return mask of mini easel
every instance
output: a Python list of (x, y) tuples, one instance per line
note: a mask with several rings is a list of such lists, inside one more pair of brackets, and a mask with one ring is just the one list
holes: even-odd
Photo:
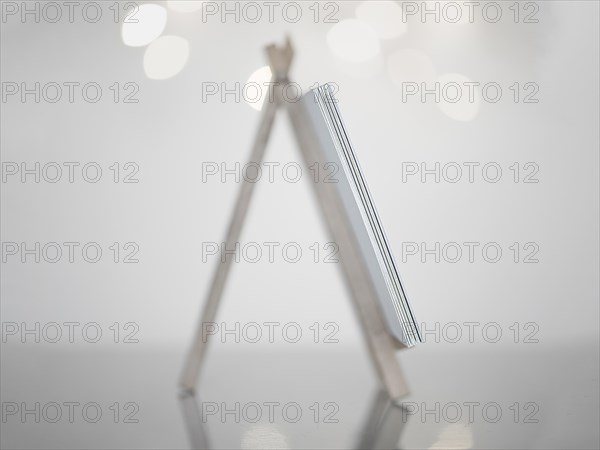
[[(407, 394), (407, 388), (395, 355), (396, 350), (405, 347), (388, 330), (364, 262), (360, 256), (355, 237), (345, 216), (336, 193), (330, 183), (314, 183), (317, 197), (330, 232), (339, 248), (339, 257), (360, 323), (374, 364), (381, 381), (391, 399), (397, 399)], [(320, 164), (326, 163), (316, 149), (316, 137), (307, 117), (294, 103), (285, 102), (282, 91), (289, 82), (288, 74), (294, 53), (289, 38), (284, 46), (269, 45), (266, 50), (272, 74), (272, 81), (277, 83), (272, 101), (265, 99), (258, 131), (251, 152), (249, 161), (258, 164), (262, 162), (276, 113), (280, 109), (286, 108), (305, 163), (307, 167), (316, 162)], [(180, 383), (185, 391), (193, 391), (206, 353), (207, 343), (202, 334), (202, 324), (214, 321), (233, 258), (226, 258), (218, 263), (190, 352), (187, 358)], [(226, 248), (232, 248), (239, 239), (255, 184), (243, 180), (226, 236)]]

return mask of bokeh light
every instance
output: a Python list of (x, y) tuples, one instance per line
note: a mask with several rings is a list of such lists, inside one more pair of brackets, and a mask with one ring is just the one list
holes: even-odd
[(124, 20), (121, 31), (123, 41), (127, 46), (137, 47), (147, 45), (157, 38), (163, 32), (166, 25), (167, 17), (167, 13), (165, 8), (161, 6), (153, 4), (142, 4), (137, 11), (133, 10)]
[(264, 84), (269, 82), (273, 76), (269, 66), (263, 66), (251, 74), (243, 88), (244, 99), (249, 106), (258, 111), (261, 111), (265, 99), (269, 91), (269, 86)]
[(436, 81), (439, 83), (440, 96), (440, 100), (437, 104), (440, 109), (444, 114), (453, 119), (459, 121), (472, 121), (477, 115), (479, 111), (481, 102), (481, 96), (476, 86), (471, 88), (464, 83), (471, 83), (470, 79), (462, 74), (454, 73), (449, 73), (439, 76)]
[(376, 57), (380, 51), (380, 44), (376, 33), (369, 25), (362, 21), (357, 19), (347, 19), (339, 22), (332, 27), (327, 34), (327, 42), (334, 55), (344, 61), (355, 63), (360, 63), (368, 61)]
[(171, 78), (180, 72), (186, 64), (189, 58), (189, 44), (187, 40), (178, 36), (162, 36), (151, 43), (146, 50), (144, 57), (144, 70), (149, 79), (162, 80)]
[(357, 18), (366, 23), (372, 28), (380, 39), (392, 39), (397, 38), (406, 33), (407, 29), (407, 25), (402, 21), (402, 9), (397, 3), (389, 1), (380, 1), (365, 1), (359, 4), (356, 9), (356, 14)]

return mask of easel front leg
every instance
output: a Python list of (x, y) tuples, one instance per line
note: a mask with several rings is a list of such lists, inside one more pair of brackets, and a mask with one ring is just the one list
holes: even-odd
[[(232, 258), (226, 258), (225, 261), (220, 261), (214, 274), (208, 297), (204, 305), (196, 331), (192, 347), (188, 355), (180, 381), (181, 387), (188, 391), (193, 391), (198, 377), (202, 362), (206, 352), (208, 336), (203, 336), (203, 323), (214, 322), (232, 261)], [(247, 212), (255, 184), (244, 180), (241, 185), (236, 202), (234, 211), (228, 229), (225, 242), (226, 248), (233, 248), (238, 241)], [(278, 106), (278, 102), (266, 100), (263, 106), (261, 121), (251, 152), (250, 162), (259, 164), (262, 162)]]

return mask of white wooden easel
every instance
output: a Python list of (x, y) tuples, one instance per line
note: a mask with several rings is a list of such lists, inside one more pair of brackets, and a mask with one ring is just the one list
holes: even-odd
[[(408, 391), (394, 351), (405, 347), (388, 330), (372, 284), (367, 274), (367, 267), (360, 256), (356, 240), (345, 216), (336, 193), (329, 183), (315, 183), (316, 194), (331, 235), (339, 247), (339, 257), (360, 323), (374, 364), (380, 379), (390, 398), (395, 400), (405, 395)], [(316, 149), (316, 139), (307, 118), (300, 108), (294, 107), (294, 103), (285, 103), (282, 91), (289, 82), (288, 74), (294, 53), (289, 38), (284, 46), (269, 45), (266, 49), (273, 80), (276, 84), (273, 101), (265, 100), (259, 127), (249, 158), (249, 162), (261, 164), (276, 114), (279, 109), (287, 109), (294, 133), (307, 168), (315, 162), (326, 163)], [(219, 261), (197, 329), (181, 378), (180, 384), (185, 391), (193, 392), (206, 352), (208, 342), (202, 334), (202, 323), (214, 322), (231, 264), (232, 258)], [(255, 184), (243, 180), (225, 239), (226, 248), (232, 248), (239, 239)]]

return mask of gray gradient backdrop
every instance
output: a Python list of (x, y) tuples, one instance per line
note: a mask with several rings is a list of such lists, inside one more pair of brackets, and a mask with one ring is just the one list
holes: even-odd
[[(474, 440), (471, 447), (546, 447), (563, 397), (586, 404), (553, 441), (566, 446), (597, 447), (599, 300), (599, 7), (597, 2), (539, 2), (538, 24), (480, 21), (465, 25), (409, 22), (405, 35), (382, 42), (380, 55), (360, 67), (346, 65), (334, 57), (325, 37), (334, 24), (302, 20), (296, 23), (201, 22), (201, 14), (170, 11), (164, 35), (178, 35), (190, 41), (190, 61), (176, 77), (160, 81), (148, 79), (143, 68), (144, 48), (123, 45), (118, 22), (37, 23), (8, 20), (1, 24), (1, 82), (99, 82), (105, 97), (96, 102), (22, 103), (16, 95), (1, 103), (1, 155), (3, 163), (98, 162), (104, 171), (99, 183), (86, 183), (77, 171), (75, 183), (20, 182), (16, 175), (1, 184), (2, 242), (99, 242), (104, 252), (99, 264), (85, 263), (78, 252), (74, 263), (20, 262), (18, 254), (2, 261), (2, 323), (98, 322), (106, 334), (100, 343), (23, 343), (11, 336), (2, 343), (2, 401), (17, 401), (40, 384), (31, 398), (46, 401), (56, 382), (65, 388), (52, 398), (84, 396), (85, 376), (93, 379), (98, 398), (115, 398), (101, 389), (103, 376), (125, 393), (164, 370), (170, 374), (145, 390), (175, 401), (177, 374), (191, 338), (217, 259), (202, 260), (202, 243), (222, 241), (239, 184), (214, 177), (202, 182), (202, 163), (245, 164), (260, 114), (243, 101), (202, 100), (202, 83), (245, 83), (251, 73), (266, 63), (262, 47), (290, 35), (297, 50), (291, 76), (305, 89), (317, 83), (337, 82), (340, 108), (394, 252), (417, 318), (428, 327), (479, 322), (474, 341), (428, 338), (426, 344), (399, 354), (410, 383), (435, 397), (444, 381), (438, 362), (457, 380), (471, 379), (478, 387), (488, 375), (498, 383), (472, 398), (530, 401), (532, 391), (501, 387), (505, 375), (515, 387), (523, 377), (547, 401), (542, 428), (522, 440), (502, 441), (511, 430)], [(297, 184), (284, 181), (277, 171), (274, 184), (260, 180), (240, 242), (299, 242), (305, 254), (299, 264), (286, 263), (277, 252), (275, 262), (242, 262), (233, 268), (219, 315), (219, 322), (298, 322), (307, 334), (312, 323), (336, 322), (339, 343), (325, 350), (308, 338), (292, 345), (279, 338), (274, 344), (217, 344), (212, 352), (286, 354), (350, 355), (344, 378), (371, 370), (338, 264), (314, 263), (309, 246), (329, 242), (313, 193), (308, 170)], [(429, 56), (437, 74), (459, 73), (483, 84), (494, 80), (503, 87), (503, 98), (497, 103), (482, 102), (473, 120), (459, 122), (446, 114), (432, 101), (402, 100), (401, 88), (390, 79), (386, 62), (395, 51), (414, 48)], [(187, 445), (180, 423), (171, 437), (124, 433), (114, 441), (78, 440), (69, 434), (6, 428), (1, 443), (8, 448), (34, 446), (183, 447)], [(473, 184), (464, 177), (456, 183), (402, 177), (406, 162), (435, 164), (479, 162)], [(480, 243), (470, 264), (465, 248), (460, 262), (403, 254), (403, 243)], [(279, 115), (265, 160), (282, 164), (301, 161), (286, 116)], [(135, 322), (139, 327), (136, 345), (113, 344), (109, 325)], [(138, 84), (137, 104), (113, 103), (108, 89), (114, 82)], [(109, 165), (135, 162), (139, 167), (136, 184), (113, 183)], [(133, 242), (139, 246), (136, 264), (114, 263), (108, 246)], [(514, 82), (538, 84), (537, 103), (513, 102), (509, 88)], [(537, 183), (514, 183), (510, 166), (537, 163)], [(483, 244), (497, 242), (504, 252), (498, 263), (485, 262), (480, 252)], [(499, 324), (504, 336), (494, 345), (482, 338), (481, 327), (491, 321)], [(484, 181), (480, 167), (493, 161), (504, 170), (497, 184)], [(75, 359), (95, 354), (111, 376), (92, 365), (69, 370)], [(290, 446), (350, 446), (339, 437), (310, 444), (292, 440)], [(339, 20), (353, 17), (357, 2), (340, 2)], [(523, 263), (526, 242), (537, 246), (536, 263)], [(463, 366), (476, 360), (493, 367), (494, 375)], [(221, 368), (224, 380), (244, 376), (244, 370)], [(535, 328), (537, 343), (525, 344), (522, 338)], [(517, 241), (521, 247), (518, 263), (510, 246)], [(409, 444), (426, 448), (433, 444), (414, 438)], [(121, 379), (110, 368), (129, 367)], [(515, 345), (512, 326), (516, 322), (521, 333)], [(324, 377), (325, 369), (305, 376)], [(64, 377), (79, 372), (83, 378)]]

